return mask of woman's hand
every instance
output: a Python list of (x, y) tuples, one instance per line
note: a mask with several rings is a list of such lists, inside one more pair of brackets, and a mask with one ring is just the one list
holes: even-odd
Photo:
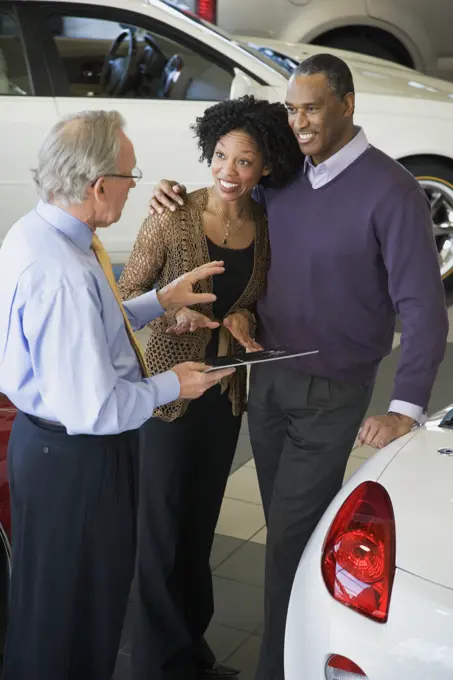
[(220, 326), (219, 322), (211, 321), (209, 318), (202, 314), (193, 310), (183, 307), (176, 312), (175, 316), (176, 324), (165, 331), (169, 334), (174, 334), (178, 335), (189, 332), (194, 332), (201, 328), (205, 328), (214, 329)]
[(234, 338), (245, 348), (250, 351), (259, 351), (263, 349), (251, 336), (250, 329), (250, 320), (247, 314), (240, 312), (236, 312), (225, 318), (223, 324), (229, 331)]

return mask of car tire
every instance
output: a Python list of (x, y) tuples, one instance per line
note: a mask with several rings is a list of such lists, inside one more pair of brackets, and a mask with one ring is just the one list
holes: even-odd
[(329, 38), (328, 37), (324, 43), (320, 38), (319, 43), (327, 47), (355, 52), (390, 61), (399, 63), (398, 59), (391, 51), (371, 40), (363, 37), (351, 35), (336, 35)]
[[(453, 228), (453, 169), (441, 161), (433, 159), (414, 159), (401, 162), (413, 175), (423, 188), (432, 206), (432, 213), (434, 226), (444, 225)], [(449, 288), (453, 285), (453, 231), (449, 233), (435, 233), (436, 244), (439, 252), (439, 261), (442, 277)]]

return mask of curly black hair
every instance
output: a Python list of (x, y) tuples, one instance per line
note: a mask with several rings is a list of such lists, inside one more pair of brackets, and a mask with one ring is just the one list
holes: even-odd
[(260, 184), (266, 187), (281, 188), (293, 180), (303, 161), (303, 155), (293, 133), (288, 124), (288, 115), (284, 105), (257, 99), (253, 96), (247, 95), (240, 98), (223, 101), (207, 109), (203, 116), (197, 118), (193, 128), (201, 153), (200, 161), (207, 161), (210, 166), (218, 140), (233, 130), (242, 130), (254, 139), (271, 169), (270, 175), (261, 177)]

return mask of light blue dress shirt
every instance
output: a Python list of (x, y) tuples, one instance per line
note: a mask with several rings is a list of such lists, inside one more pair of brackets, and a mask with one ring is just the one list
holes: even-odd
[[(138, 428), (151, 417), (154, 409), (178, 398), (180, 387), (177, 375), (172, 370), (152, 378), (143, 378), (138, 360), (128, 337), (121, 310), (91, 247), (93, 233), (87, 225), (55, 206), (40, 201), (36, 208), (17, 222), (8, 233), (0, 250), (0, 270), (3, 274), (0, 292), (0, 390), (21, 410), (33, 416), (59, 422), (65, 426), (69, 434), (114, 434)], [(163, 312), (154, 290), (123, 304), (133, 328), (137, 331)]]
[[(304, 170), (307, 174), (313, 189), (318, 189), (332, 181), (367, 150), (369, 143), (365, 133), (362, 128), (357, 128), (357, 133), (352, 140), (335, 154), (321, 164), (314, 165), (310, 157), (306, 157), (304, 163)], [(426, 414), (420, 406), (399, 400), (392, 400), (389, 407), (389, 411), (405, 415), (412, 418), (419, 423), (424, 423), (427, 418)]]

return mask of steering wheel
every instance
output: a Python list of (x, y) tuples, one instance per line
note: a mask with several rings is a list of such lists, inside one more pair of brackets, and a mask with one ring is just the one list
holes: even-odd
[(176, 54), (169, 58), (162, 73), (161, 86), (161, 97), (165, 98), (169, 98), (181, 74), (184, 64), (183, 59), (177, 54)]
[[(132, 79), (137, 73), (137, 51), (136, 40), (131, 30), (125, 30), (114, 40), (105, 58), (100, 78), (101, 94), (111, 96), (120, 96), (130, 89)], [(126, 57), (118, 56), (119, 49), (125, 39), (128, 41), (128, 50)]]
[(160, 57), (166, 61), (167, 61), (167, 58), (155, 39), (151, 34), (147, 33), (144, 37), (144, 42), (156, 52)]

